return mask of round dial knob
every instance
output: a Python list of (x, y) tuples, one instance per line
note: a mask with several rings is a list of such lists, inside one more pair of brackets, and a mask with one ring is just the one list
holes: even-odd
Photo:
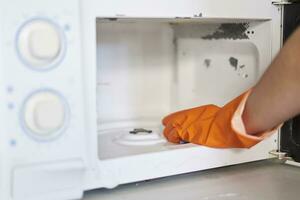
[(48, 21), (40, 19), (35, 20), (31, 21), (22, 26), (17, 37), (17, 47), (19, 54), (21, 58), (25, 63), (31, 67), (38, 69), (42, 69), (47, 68), (57, 60), (61, 54), (63, 49), (63, 41), (62, 34), (58, 26)]
[(62, 98), (58, 95), (53, 92), (46, 91), (44, 92), (40, 92), (31, 96), (25, 103), (23, 111), (23, 115), (25, 127), (35, 136), (40, 137), (50, 137), (54, 136), (60, 132), (65, 123), (66, 119), (67, 111), (66, 104)]

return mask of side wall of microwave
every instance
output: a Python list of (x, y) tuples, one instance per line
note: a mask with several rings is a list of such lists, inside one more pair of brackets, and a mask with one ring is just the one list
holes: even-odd
[[(145, 70), (151, 78), (155, 73), (142, 66), (135, 71), (131, 67), (142, 62), (130, 51), (124, 51), (118, 40), (130, 45), (125, 48), (136, 50), (140, 47), (130, 35), (134, 29), (138, 34), (140, 44), (148, 45), (147, 40), (152, 41), (153, 47), (162, 39), (166, 54), (157, 54), (157, 67), (166, 66), (165, 75), (161, 70), (161, 83), (170, 84), (164, 80), (174, 81), (174, 57), (179, 71), (187, 77), (191, 75), (196, 50), (203, 53), (213, 44), (217, 45), (222, 44), (225, 51), (240, 55), (248, 63), (255, 65), (249, 72), (252, 77), (242, 86), (236, 86), (225, 78), (218, 80), (227, 82), (225, 92), (220, 101), (214, 95), (209, 96), (221, 105), (251, 85), (259, 78), (280, 48), (282, 35), (281, 27), (282, 13), (281, 6), (275, 5), (269, 0), (257, 0), (249, 1), (227, 0), (222, 3), (218, 0), (176, 0), (172, 1), (162, 0), (147, 1), (97, 0), (80, 1), (62, 0), (58, 2), (32, 0), (24, 2), (15, 0), (10, 1), (0, 0), (0, 96), (3, 101), (0, 106), (0, 154), (0, 199), (13, 200), (24, 199), (73, 199), (82, 197), (83, 191), (102, 187), (111, 188), (121, 184), (139, 181), (268, 158), (268, 152), (278, 148), (277, 134), (250, 150), (219, 150), (195, 146), (190, 144), (180, 145), (165, 144), (132, 151), (131, 147), (123, 147), (105, 142), (106, 127), (112, 128), (115, 123), (105, 123), (108, 119), (119, 120), (118, 113), (107, 117), (116, 107), (112, 101), (125, 96), (113, 96), (112, 91), (126, 91), (134, 92), (133, 84), (138, 83), (139, 79), (123, 79), (123, 74), (116, 73), (118, 59), (124, 63), (124, 69), (134, 73), (142, 69), (141, 77), (145, 78)], [(246, 35), (246, 39), (221, 38), (221, 40), (214, 39), (206, 42), (200, 36), (206, 28), (210, 28), (213, 34), (223, 24), (239, 25), (246, 29), (241, 33)], [(178, 101), (174, 103), (159, 116), (185, 106), (196, 105), (197, 102), (180, 99), (180, 95), (194, 98), (193, 94), (186, 91), (180, 76), (176, 76)], [(108, 86), (102, 75), (113, 78), (107, 80), (116, 82), (116, 86), (109, 90), (98, 88), (98, 83)], [(218, 62), (226, 55), (216, 49), (208, 53)], [(135, 106), (129, 102), (126, 106), (119, 104), (117, 108), (123, 109), (125, 118), (132, 114), (124, 111)], [(176, 37), (179, 51), (175, 52), (171, 43), (173, 39), (169, 36)], [(155, 37), (147, 32), (152, 26), (159, 34)], [(157, 87), (157, 91), (169, 91), (166, 87)], [(105, 98), (110, 95), (114, 97), (104, 105)], [(126, 124), (117, 123), (121, 128), (128, 127), (131, 122)], [(183, 59), (181, 56), (183, 52), (191, 54)], [(183, 67), (192, 62), (189, 70)], [(147, 114), (152, 112), (138, 107)], [(201, 73), (200, 77), (213, 76)], [(112, 50), (118, 50), (117, 54), (111, 54)], [(142, 96), (142, 101), (148, 101)], [(236, 45), (233, 49), (231, 43)], [(125, 34), (119, 34), (122, 30)]]

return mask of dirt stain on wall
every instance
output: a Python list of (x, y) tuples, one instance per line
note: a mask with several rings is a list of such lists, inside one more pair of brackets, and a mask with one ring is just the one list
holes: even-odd
[(247, 34), (247, 30), (249, 27), (249, 23), (232, 23), (228, 24), (221, 24), (214, 33), (202, 37), (202, 39), (208, 40), (217, 39), (231, 39), (235, 40), (242, 39), (249, 39), (248, 35)]

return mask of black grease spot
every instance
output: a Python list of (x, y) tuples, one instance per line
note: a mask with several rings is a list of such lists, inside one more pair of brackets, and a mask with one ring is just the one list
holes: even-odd
[(246, 66), (244, 65), (239, 66), (240, 69), (242, 69)]
[(233, 66), (236, 71), (238, 68), (238, 59), (234, 58), (235, 57), (230, 57), (229, 60), (230, 66), (231, 64), (232, 68)]
[(247, 75), (246, 73), (245, 78), (248, 78), (248, 74)]
[(204, 62), (204, 64), (208, 69), (211, 65), (211, 59), (205, 59)]
[(204, 15), (201, 13), (197, 14), (194, 14), (194, 17), (202, 17)]
[(240, 39), (249, 39), (248, 35), (246, 34), (249, 27), (249, 23), (231, 23), (227, 24), (221, 24), (215, 32), (209, 35), (202, 37), (202, 39), (212, 40), (213, 39), (231, 39), (235, 40)]

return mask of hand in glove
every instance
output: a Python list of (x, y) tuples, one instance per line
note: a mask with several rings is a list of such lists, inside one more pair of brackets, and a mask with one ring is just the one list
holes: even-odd
[(199, 107), (181, 111), (171, 114), (163, 119), (163, 125), (165, 126), (164, 135), (170, 142), (177, 143), (183, 141), (206, 146), (218, 148), (250, 148), (267, 137), (272, 134), (275, 130), (262, 133), (255, 135), (248, 135), (245, 130), (241, 116), (243, 111), (246, 100), (250, 92), (247, 92), (236, 98), (224, 106), (220, 107), (213, 105), (207, 105)]

